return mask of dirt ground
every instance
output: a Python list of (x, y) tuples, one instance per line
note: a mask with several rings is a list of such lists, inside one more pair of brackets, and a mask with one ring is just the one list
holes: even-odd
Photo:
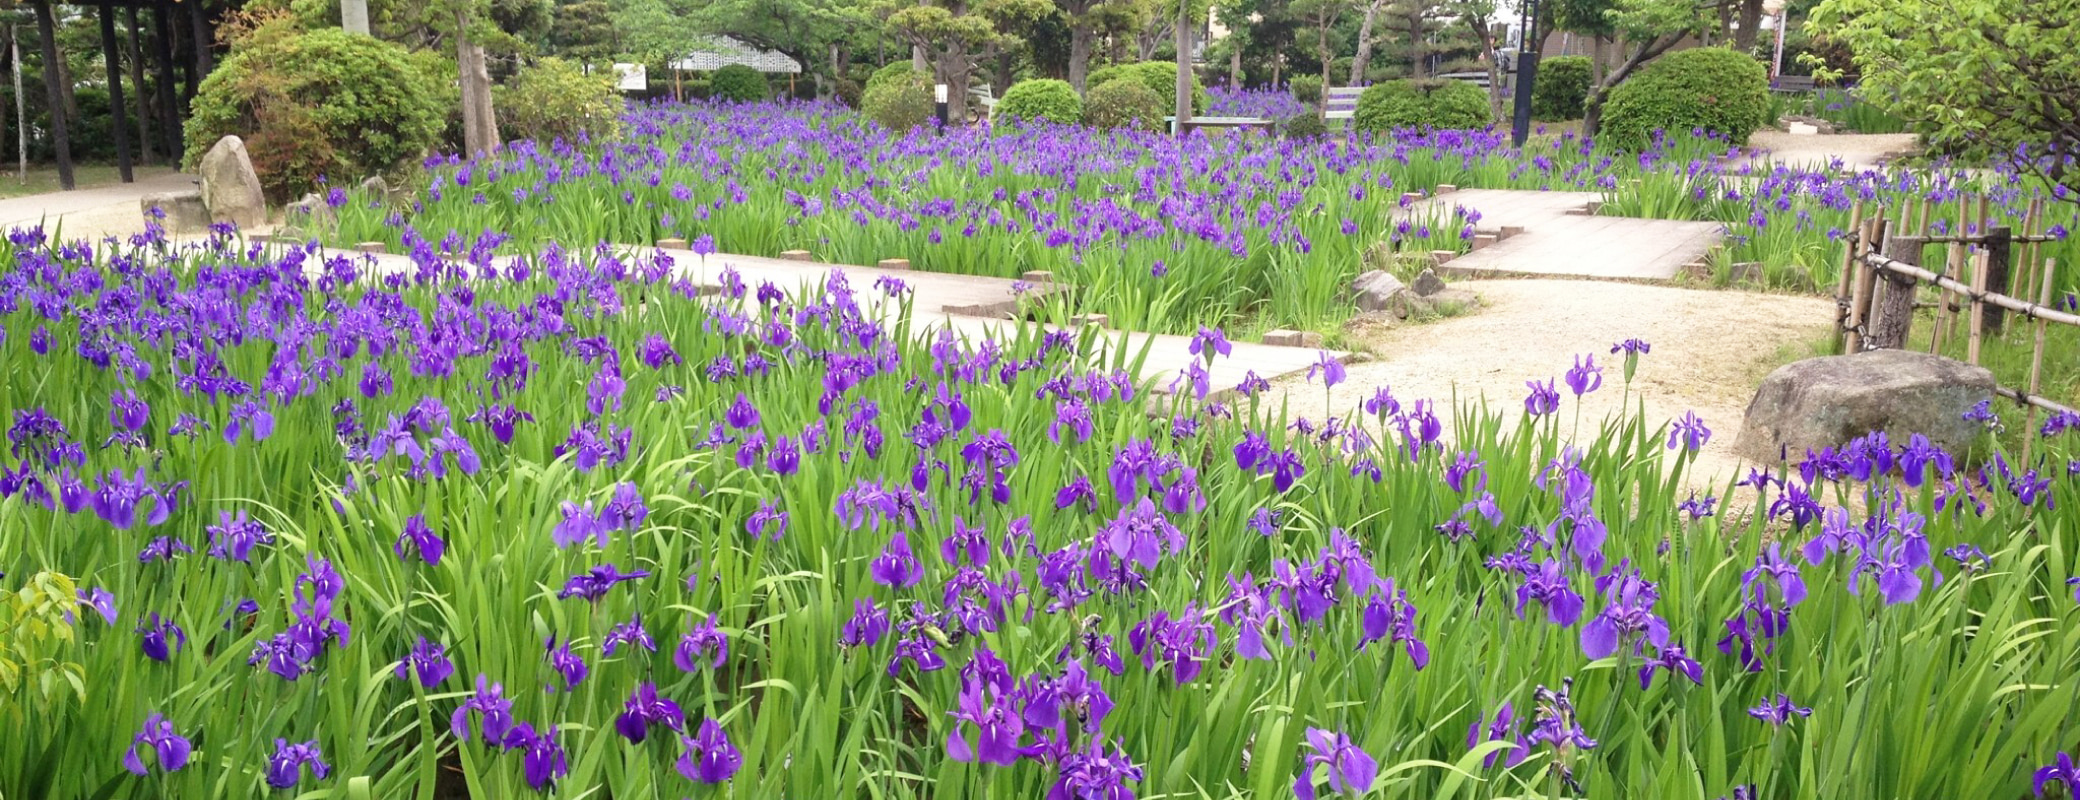
[[(1347, 382), (1333, 392), (1336, 414), (1355, 407), (1382, 385), (1403, 401), (1425, 398), (1448, 403), (1455, 390), (1462, 401), (1483, 398), (1511, 422), (1522, 415), (1527, 380), (1553, 378), (1562, 395), (1562, 425), (1571, 425), (1576, 403), (1563, 378), (1578, 355), (1592, 355), (1604, 371), (1604, 387), (1583, 397), (1580, 425), (1587, 436), (1624, 401), (1623, 360), (1609, 352), (1614, 343), (1638, 337), (1653, 347), (1641, 361), (1631, 390), (1655, 423), (1694, 411), (1714, 433), (1691, 476), (1697, 489), (1723, 487), (1726, 480), (1746, 474), (1732, 450), (1749, 399), (1763, 374), (1787, 360), (1808, 356), (1808, 348), (1827, 334), (1835, 311), (1831, 301), (1814, 297), (1603, 282), (1540, 279), (1464, 281), (1452, 285), (1481, 295), (1483, 306), (1469, 314), (1430, 323), (1353, 329), (1352, 346), (1372, 351), (1374, 360), (1349, 365)], [(1297, 375), (1282, 380), (1292, 414), (1318, 420), (1326, 416), (1322, 392)]]
[(1780, 165), (1814, 167), (1826, 166), (1832, 159), (1841, 158), (1845, 168), (1854, 171), (1880, 168), (1884, 161), (1913, 152), (1916, 148), (1914, 134), (1864, 134), (1796, 135), (1774, 130), (1762, 130), (1752, 134), (1748, 144), (1751, 149), (1768, 151), (1767, 158)]

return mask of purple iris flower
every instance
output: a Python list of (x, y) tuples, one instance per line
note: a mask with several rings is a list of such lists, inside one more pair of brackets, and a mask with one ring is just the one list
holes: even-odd
[(1537, 712), (1530, 733), (1525, 741), (1527, 745), (1548, 744), (1559, 750), (1587, 750), (1595, 748), (1599, 742), (1587, 736), (1569, 696), (1572, 682), (1572, 678), (1565, 678), (1561, 689), (1554, 691), (1542, 685), (1536, 689)]
[(140, 752), (148, 749), (156, 754), (155, 764), (162, 773), (169, 773), (181, 770), (188, 764), (192, 751), (191, 742), (177, 733), (173, 723), (158, 713), (152, 713), (145, 722), (140, 732), (135, 737), (123, 760), (124, 767), (132, 773), (141, 776), (149, 774)]
[(2061, 751), (2053, 762), (2034, 771), (2033, 776), (2033, 792), (2036, 797), (2041, 798), (2046, 796), (2045, 790), (2047, 786), (2063, 787), (2067, 798), (2080, 797), (2080, 768), (2076, 768), (2074, 760), (2068, 752)]
[(614, 493), (599, 515), (599, 522), (603, 527), (632, 533), (640, 530), (649, 513), (637, 486), (631, 482), (622, 482), (616, 486)]
[(674, 663), (681, 671), (694, 672), (704, 666), (711, 668), (719, 668), (728, 656), (728, 638), (717, 626), (718, 617), (711, 613), (706, 620), (682, 636), (674, 652)]
[(564, 501), (561, 506), (562, 519), (551, 529), (552, 542), (561, 549), (592, 539), (601, 549), (608, 545), (611, 528), (595, 511), (590, 501), (581, 506), (572, 501)]
[(775, 473), (784, 477), (793, 475), (798, 471), (800, 463), (800, 449), (795, 439), (788, 436), (780, 436), (775, 439), (766, 459), (766, 466)]
[[(1016, 764), (1020, 757), (1018, 742), (1024, 731), (1024, 720), (1017, 710), (1013, 699), (981, 681), (966, 681), (960, 693), (956, 710), (948, 713), (956, 720), (949, 730), (945, 745), (948, 758), (958, 762), (982, 762), (1008, 766)], [(978, 735), (977, 743), (971, 745), (963, 728), (968, 725), (974, 725)]]
[(1329, 789), (1333, 794), (1348, 792), (1353, 795), (1362, 795), (1370, 790), (1377, 775), (1377, 765), (1374, 759), (1357, 746), (1347, 734), (1310, 727), (1306, 732), (1306, 747), (1310, 752), (1303, 761), (1301, 773), (1293, 786), (1297, 800), (1313, 800), (1316, 796), (1313, 776), (1317, 766), (1326, 766)]
[(1680, 445), (1685, 451), (1696, 452), (1710, 440), (1712, 433), (1693, 411), (1686, 411), (1685, 415), (1677, 421), (1670, 431), (1667, 443), (1667, 449), (1675, 449)]
[(897, 532), (880, 556), (871, 561), (870, 574), (875, 582), (898, 589), (908, 588), (921, 580), (923, 573), (922, 565), (909, 546), (905, 532)]
[(104, 620), (106, 624), (113, 625), (118, 617), (115, 597), (104, 588), (96, 587), (90, 589), (82, 587), (76, 590), (78, 604), (87, 606), (95, 610)]
[(1680, 645), (1671, 645), (1658, 650), (1656, 657), (1640, 668), (1639, 677), (1642, 690), (1648, 688), (1656, 671), (1665, 669), (1674, 674), (1683, 675), (1695, 684), (1702, 685), (1702, 666), (1688, 655)]
[(1575, 366), (1566, 373), (1565, 381), (1575, 396), (1579, 397), (1597, 390), (1602, 384), (1602, 369), (1595, 364), (1593, 355), (1576, 356)]
[(273, 535), (260, 523), (250, 520), (245, 511), (231, 512), (226, 511), (219, 514), (219, 524), (208, 526), (206, 530), (209, 538), (208, 553), (211, 557), (241, 562), (248, 562), (253, 546), (273, 543)]
[(653, 333), (647, 336), (639, 347), (639, 360), (653, 370), (661, 369), (668, 364), (676, 366), (684, 363), (684, 360), (663, 335)]
[(135, 394), (134, 390), (126, 388), (111, 396), (110, 423), (119, 429), (134, 432), (141, 432), (149, 422), (149, 405)]
[(1487, 486), (1487, 477), (1479, 454), (1471, 451), (1462, 451), (1446, 469), (1445, 481), (1456, 494), (1467, 492), (1465, 478), (1470, 474), (1476, 477), (1472, 491), (1480, 492)]
[(1494, 720), (1486, 725), (1485, 735), (1483, 735), (1483, 719), (1479, 718), (1468, 727), (1467, 748), (1473, 750), (1485, 742), (1499, 741), (1512, 743), (1510, 747), (1500, 749), (1487, 755), (1483, 761), (1483, 769), (1492, 768), (1497, 760), (1502, 758), (1504, 753), (1508, 753), (1508, 759), (1505, 763), (1506, 767), (1515, 767), (1528, 756), (1529, 748), (1524, 744), (1522, 736), (1518, 731), (1513, 706), (1506, 700), (1497, 710)]
[(618, 624), (612, 627), (602, 641), (603, 655), (612, 656), (622, 645), (632, 645), (653, 653), (657, 649), (654, 641), (642, 624), (639, 615), (627, 622)]
[(1345, 365), (1326, 351), (1320, 351), (1316, 362), (1310, 365), (1307, 374), (1307, 380), (1311, 383), (1319, 371), (1325, 389), (1331, 388), (1345, 381), (1347, 374)]
[(1605, 658), (1617, 652), (1621, 644), (1633, 642), (1636, 651), (1649, 642), (1656, 648), (1666, 647), (1668, 642), (1668, 627), (1664, 619), (1653, 613), (1652, 607), (1658, 598), (1658, 591), (1654, 584), (1643, 579), (1637, 568), (1628, 568), (1622, 563), (1610, 573), (1598, 578), (1596, 583), (1607, 599), (1605, 609), (1583, 627), (1581, 637), (1584, 653), (1593, 659)]
[(499, 744), (507, 750), (519, 750), (523, 757), (523, 776), (532, 789), (542, 790), (568, 774), (567, 756), (559, 742), (557, 726), (553, 725), (538, 733), (530, 723), (513, 724)]
[(1797, 606), (1807, 595), (1798, 566), (1781, 557), (1781, 544), (1773, 541), (1767, 549), (1758, 555), (1755, 565), (1742, 575), (1743, 586), (1751, 595), (1763, 600), (1771, 599), (1768, 594), (1758, 590), (1760, 586), (1771, 586), (1775, 588), (1774, 597), (1786, 609)]
[(1551, 379), (1542, 382), (1534, 380), (1525, 382), (1530, 391), (1524, 402), (1526, 413), (1532, 416), (1542, 416), (1554, 413), (1558, 408), (1560, 397)]
[(677, 702), (658, 696), (656, 684), (646, 681), (635, 690), (625, 704), (625, 710), (615, 719), (616, 730), (633, 743), (641, 743), (645, 739), (650, 728), (661, 725), (676, 731), (683, 731), (683, 713)]
[[(570, 691), (583, 681), (589, 672), (589, 667), (584, 660), (573, 651), (568, 640), (559, 646), (557, 637), (553, 635), (545, 642), (546, 658), (550, 665), (564, 680), (563, 691)], [(555, 691), (553, 686), (550, 691)]]
[(476, 679), (476, 692), (451, 715), (451, 732), (458, 740), (467, 741), (470, 737), (469, 719), (471, 714), (477, 715), (480, 731), (485, 741), (495, 743), (500, 742), (514, 723), (511, 711), (512, 701), (503, 696), (502, 685), (490, 682), (486, 676), (479, 674)]
[(1190, 682), (1198, 676), (1217, 642), (1213, 624), (1201, 620), (1197, 604), (1190, 604), (1173, 619), (1167, 612), (1160, 610), (1130, 629), (1129, 638), (1134, 653), (1140, 656), (1146, 669), (1153, 669), (1159, 660), (1172, 663), (1174, 683), (1181, 685)]
[(572, 597), (580, 597), (589, 601), (596, 602), (603, 597), (616, 585), (622, 582), (649, 577), (650, 573), (644, 570), (639, 570), (629, 573), (621, 573), (615, 565), (609, 564), (593, 568), (587, 572), (572, 576), (558, 593), (558, 599), (568, 599)]
[(415, 553), (426, 563), (431, 566), (437, 566), (445, 550), (445, 543), (428, 525), (423, 515), (415, 514), (406, 521), (402, 533), (393, 545), (393, 551), (400, 560), (406, 560), (411, 553)]
[(1379, 582), (1363, 612), (1363, 635), (1359, 646), (1361, 650), (1374, 641), (1385, 640), (1390, 644), (1402, 644), (1417, 671), (1424, 669), (1429, 662), (1430, 654), (1427, 645), (1415, 635), (1416, 608), (1407, 600), (1405, 590), (1396, 590), (1391, 579)]
[(1775, 698), (1764, 701), (1757, 706), (1748, 710), (1749, 715), (1766, 722), (1780, 726), (1788, 722), (1794, 717), (1810, 717), (1813, 709), (1796, 705), (1787, 695), (1779, 693)]
[(396, 665), (394, 673), (398, 680), (405, 680), (415, 675), (423, 688), (430, 690), (442, 683), (454, 672), (453, 664), (447, 656), (443, 645), (421, 636), (408, 655)]
[(145, 623), (136, 630), (141, 636), (141, 649), (146, 656), (156, 661), (167, 662), (172, 654), (184, 648), (186, 640), (185, 632), (171, 619), (162, 620), (158, 612), (152, 612)]
[(1209, 365), (1216, 356), (1231, 356), (1233, 347), (1221, 330), (1202, 326), (1191, 338), (1188, 348), (1190, 354), (1201, 357)]
[(168, 536), (161, 536), (150, 540), (138, 554), (138, 561), (144, 565), (164, 560), (171, 561), (184, 554), (192, 552), (192, 548), (178, 539)]
[(276, 738), (276, 751), (269, 757), (264, 777), (270, 787), (278, 789), (294, 788), (301, 780), (304, 770), (308, 769), (313, 779), (322, 781), (330, 774), (331, 768), (323, 759), (322, 753), (316, 740), (293, 744), (282, 738)]
[(879, 643), (891, 629), (888, 613), (878, 607), (872, 598), (862, 598), (855, 601), (855, 613), (842, 627), (839, 640), (841, 645), (848, 647), (865, 646), (870, 647)]
[(1521, 618), (1527, 605), (1536, 600), (1545, 611), (1546, 618), (1562, 627), (1571, 626), (1579, 617), (1584, 605), (1584, 599), (1571, 588), (1561, 561), (1548, 559), (1526, 573), (1517, 590), (1516, 614)]
[(758, 411), (746, 395), (740, 392), (733, 403), (727, 410), (725, 414), (725, 421), (732, 429), (746, 430), (759, 426), (761, 417)]
[(675, 763), (677, 770), (688, 779), (706, 784), (719, 784), (730, 780), (741, 769), (742, 759), (741, 752), (732, 744), (723, 728), (714, 719), (705, 719), (692, 738), (681, 737), (685, 752)]
[(789, 513), (777, 510), (770, 499), (762, 499), (758, 508), (746, 519), (745, 528), (747, 533), (755, 539), (769, 537), (777, 542), (789, 527)]

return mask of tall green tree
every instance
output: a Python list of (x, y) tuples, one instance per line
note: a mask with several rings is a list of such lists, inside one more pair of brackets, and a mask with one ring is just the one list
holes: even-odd
[(1629, 56), (1625, 60), (1606, 72), (1592, 87), (1585, 101), (1583, 130), (1586, 135), (1595, 136), (1600, 126), (1603, 106), (1613, 89), (1627, 77), (1649, 62), (1671, 49), (1688, 37), (1701, 34), (1710, 29), (1714, 23), (1707, 14), (1711, 7), (1698, 5), (1692, 0), (1615, 0), (1603, 13), (1611, 32), (1627, 43)]
[(1861, 71), (1861, 99), (1909, 120), (1938, 148), (2014, 162), (2067, 189), (2063, 196), (2080, 200), (2080, 170), (2071, 163), (2080, 156), (2080, 0), (1822, 0), (1808, 19), (1806, 31), (1848, 44)]
[(967, 114), (967, 89), (977, 65), (1022, 42), (1017, 30), (1034, 23), (1053, 9), (1048, 0), (926, 0), (912, 4), (906, 0), (880, 0), (874, 8), (886, 22), (886, 30), (926, 53), (938, 81), (949, 86), (948, 111), (951, 119), (964, 120)]
[(645, 0), (685, 7), (671, 18), (644, 26), (645, 31), (637, 36), (671, 36), (674, 29), (698, 34), (725, 35), (752, 46), (781, 53), (801, 63), (807, 70), (828, 69), (836, 78), (844, 70), (845, 52), (854, 31), (871, 21), (865, 5), (859, 0)]

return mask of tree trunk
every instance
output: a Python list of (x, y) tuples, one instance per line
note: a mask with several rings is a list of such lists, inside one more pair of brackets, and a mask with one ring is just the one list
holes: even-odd
[(927, 57), (924, 47), (920, 45), (912, 45), (912, 66), (913, 70), (920, 73), (931, 74), (933, 68)]
[(1599, 132), (1602, 109), (1613, 89), (1633, 72), (1668, 50), (1683, 38), (1683, 34), (1660, 36), (1641, 44), (1632, 57), (1605, 76), (1603, 80), (1595, 84), (1585, 101), (1584, 118), (1582, 131), (1584, 136), (1593, 137)]
[(175, 75), (172, 42), (172, 26), (169, 13), (163, 3), (155, 3), (152, 7), (154, 30), (153, 40), (158, 72), (157, 88), (160, 122), (170, 159), (177, 164), (184, 160), (183, 135), (178, 105), (175, 94)]
[(949, 124), (964, 125), (968, 122), (968, 88), (974, 65), (974, 59), (962, 51), (957, 50), (949, 55), (942, 63), (944, 72), (943, 81), (947, 86)]
[[(1354, 87), (1362, 85), (1369, 62), (1374, 43), (1372, 39), (1372, 34), (1380, 6), (1376, 0), (1366, 4), (1361, 22), (1348, 85)], [(1325, 81), (1325, 90), (1329, 84)]]
[(1738, 28), (1735, 34), (1733, 49), (1739, 52), (1748, 53), (1752, 52), (1758, 40), (1759, 26), (1762, 15), (1762, 0), (1739, 0), (1738, 19)]
[(1481, 59), (1485, 66), (1488, 79), (1488, 93), (1492, 119), (1501, 120), (1503, 109), (1499, 64), (1499, 60), (1494, 33), (1487, 20), (1468, 16), (1463, 18), (1467, 23), (1481, 44)]
[(1231, 51), (1230, 77), (1229, 85), (1230, 91), (1240, 91), (1242, 79), (1242, 45), (1237, 43)]
[(129, 132), (128, 110), (123, 93), (122, 70), (115, 28), (115, 11), (111, 5), (103, 5), (98, 8), (99, 24), (106, 74), (110, 96), (109, 103), (112, 116), (112, 131), (115, 142), (120, 180), (124, 183), (134, 182), (132, 155), (129, 143)]
[(458, 11), (456, 33), (465, 149), (474, 156), (486, 155), (494, 149), (500, 140), (491, 95), (491, 85), (484, 51), (481, 46), (471, 40), (468, 33), (469, 20)]
[(55, 27), (49, 0), (35, 0), (34, 9), (38, 27), (43, 63), (42, 72), (51, 112), (49, 116), (55, 149), (55, 156), (61, 189), (70, 191), (76, 187), (74, 174), (60, 73), (56, 66), (62, 63), (55, 39)]
[(142, 56), (142, 34), (136, 6), (127, 6), (125, 10), (129, 34), (126, 44), (130, 80), (136, 102), (135, 112), (138, 124), (139, 148), (142, 160), (147, 163), (160, 163), (156, 157), (152, 128), (152, 116), (144, 79), (144, 62)]
[(1178, 9), (1173, 30), (1173, 36), (1177, 67), (1176, 73), (1174, 113), (1177, 121), (1175, 131), (1180, 137), (1184, 134), (1193, 109), (1191, 86), (1192, 76), (1190, 47), (1189, 16), (1186, 12), (1186, 0), (1178, 0)]
[(1601, 84), (1607, 75), (1609, 70), (1608, 56), (1605, 37), (1600, 35), (1591, 36), (1592, 84)]
[(1321, 92), (1317, 101), (1317, 115), (1326, 118), (1326, 103), (1329, 88), (1333, 86), (1330, 74), (1332, 69), (1333, 55), (1330, 49), (1328, 36), (1331, 19), (1326, 6), (1318, 17), (1317, 40), (1317, 54), (1320, 64)]
[(368, 13), (368, 5), (367, 0), (341, 0), (342, 27), (346, 32), (367, 35), (371, 32)]
[(1094, 46), (1095, 32), (1090, 27), (1088, 22), (1071, 17), (1070, 22), (1070, 46), (1068, 62), (1068, 82), (1080, 93), (1086, 92), (1089, 70), (1089, 64)]
[[(1867, 321), (1863, 341), (1865, 350), (1904, 348), (1913, 322), (1916, 281), (1886, 271), (1880, 274), (1870, 317)], [(1909, 265), (1920, 266), (1922, 242), (1903, 236), (1891, 236), (1882, 248), (1886, 257)]]
[(214, 33), (204, 8), (205, 0), (186, 0), (185, 4), (189, 11), (189, 22), (195, 46), (195, 63), (199, 77), (205, 77), (214, 69), (214, 58), (213, 49)]

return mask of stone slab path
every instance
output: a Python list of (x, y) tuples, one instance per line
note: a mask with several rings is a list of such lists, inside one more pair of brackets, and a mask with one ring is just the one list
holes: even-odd
[(1475, 278), (1516, 276), (1671, 281), (1690, 263), (1700, 260), (1724, 235), (1720, 223), (1644, 219), (1583, 214), (1589, 202), (1603, 198), (1598, 192), (1465, 189), (1436, 195), (1413, 205), (1412, 211), (1463, 206), (1481, 212), (1477, 228), (1482, 231), (1520, 227), (1524, 231), (1478, 250), (1459, 256), (1437, 270), (1446, 277)]

